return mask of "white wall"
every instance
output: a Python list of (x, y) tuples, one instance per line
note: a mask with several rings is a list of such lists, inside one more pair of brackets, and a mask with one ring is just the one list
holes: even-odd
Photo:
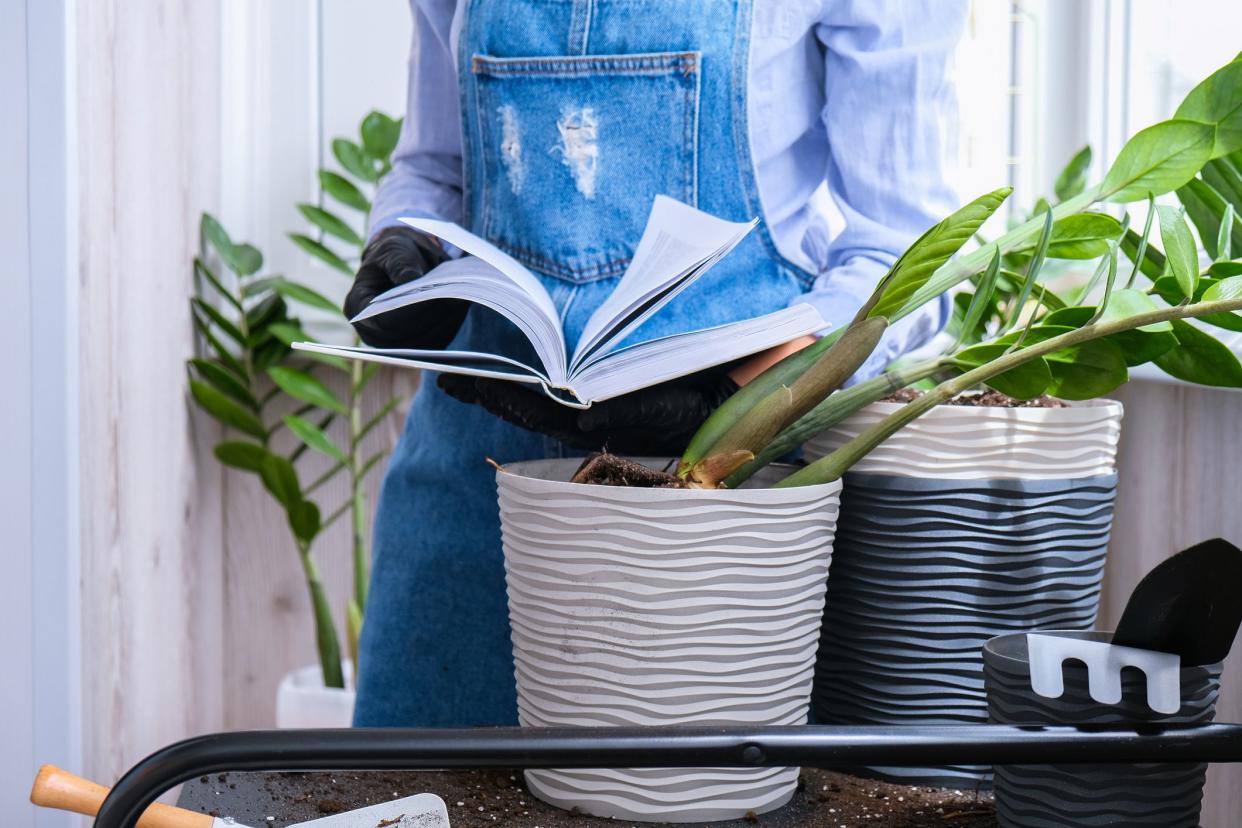
[(0, 525), (4, 533), (4, 578), (0, 580), (0, 606), (4, 607), (0, 646), (7, 663), (0, 681), (0, 699), (5, 737), (0, 753), (0, 810), (9, 826), (61, 826), (71, 824), (65, 815), (34, 814), (25, 801), (35, 768), (40, 762), (80, 763), (79, 627), (76, 465), (77, 425), (75, 282), (72, 266), (76, 235), (72, 169), (72, 3), (0, 0), (0, 102), (6, 117), (0, 121), (0, 175), (6, 183), (6, 197), (0, 200), (0, 249), (4, 250), (4, 324), (0, 326), (0, 352), (6, 356), (5, 392), (0, 400)]

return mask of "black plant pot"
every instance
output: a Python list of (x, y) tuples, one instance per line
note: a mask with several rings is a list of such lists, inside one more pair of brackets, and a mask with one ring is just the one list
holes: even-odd
[[(1041, 628), (1088, 629), (1094, 624), (1113, 511), (1116, 474), (1068, 480), (944, 480), (855, 473), (846, 477), (820, 644), (813, 698), (815, 719), (822, 723), (893, 724), (947, 724), (987, 720), (981, 648), (993, 636)], [(919, 784), (955, 787), (987, 785), (989, 768), (975, 766), (905, 768), (874, 767), (866, 770), (876, 777)]]
[[(1207, 764), (1114, 764), (1110, 765), (1050, 765), (996, 766), (994, 783), (999, 825), (1005, 828), (1069, 828), (1109, 825), (1197, 828)], [(1209, 723), (1214, 718), (1221, 664), (1180, 670), (1182, 705), (1177, 715), (1156, 714), (1146, 704), (1146, 677), (1136, 669), (1122, 672), (1122, 701), (1112, 706), (1093, 701), (1088, 690), (1087, 668), (1079, 661), (1067, 661), (1064, 667), (1064, 694), (1054, 700), (1037, 695), (1031, 688), (1026, 634), (1010, 634), (991, 640), (984, 647), (985, 671), (989, 717), (993, 722), (1011, 724), (1111, 724), (1157, 721), (1172, 723)], [(1111, 633), (1061, 632), (1068, 636), (1110, 641)]]

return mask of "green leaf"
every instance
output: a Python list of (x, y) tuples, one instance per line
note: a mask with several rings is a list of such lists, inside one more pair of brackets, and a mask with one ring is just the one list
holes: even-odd
[(364, 242), (356, 231), (345, 221), (329, 211), (317, 206), (303, 203), (296, 206), (300, 213), (310, 222), (326, 233), (355, 246), (361, 247)]
[(239, 377), (247, 375), (246, 369), (229, 348), (213, 334), (209, 323), (196, 312), (192, 311), (192, 317), (194, 324), (208, 344), (211, 350), (219, 361), (223, 365)]
[(218, 461), (227, 466), (241, 470), (253, 472), (258, 472), (261, 468), (264, 458), (268, 456), (269, 452), (258, 444), (238, 441), (227, 441), (217, 444), (212, 451)]
[[(1218, 280), (1204, 279), (1209, 284), (1199, 297), (1194, 301), (1220, 301), (1230, 299), (1235, 299), (1242, 296), (1242, 274)], [(1208, 315), (1200, 318), (1202, 321), (1235, 331), (1242, 331), (1242, 316), (1237, 312), (1230, 312)]]
[[(1110, 242), (1121, 235), (1121, 224), (1113, 217), (1100, 213), (1080, 213), (1066, 216), (1054, 222), (1046, 256), (1061, 259), (1091, 259), (1103, 255), (1107, 250)], [(1021, 254), (1030, 254), (1038, 245), (1038, 239), (1034, 239), (1012, 252)]]
[(1202, 301), (1222, 301), (1242, 297), (1242, 275), (1235, 275), (1210, 284), (1202, 295)]
[(269, 291), (275, 282), (283, 280), (284, 277), (279, 275), (273, 275), (267, 277), (249, 280), (241, 286), (241, 295), (243, 299), (249, 299)]
[(378, 178), (378, 173), (373, 163), (367, 156), (363, 149), (353, 142), (344, 138), (335, 138), (331, 144), (333, 153), (340, 164), (354, 177), (364, 181), (374, 183)]
[(274, 323), (267, 328), (279, 341), (286, 345), (291, 345), (295, 342), (306, 341), (312, 341), (308, 334), (297, 324), (292, 323)]
[(1242, 262), (1236, 261), (1219, 261), (1213, 263), (1208, 270), (1210, 275), (1220, 278), (1226, 278), (1239, 275), (1242, 275)]
[(1096, 315), (1092, 318), (1092, 322), (1097, 321), (1099, 317), (1105, 310), (1109, 302), (1114, 289), (1118, 268), (1118, 246), (1115, 246), (1110, 249), (1107, 259), (1108, 266), (1104, 292), (1097, 309)]
[(263, 256), (257, 248), (247, 243), (234, 245), (229, 263), (238, 276), (245, 277), (252, 275), (261, 269), (263, 262)]
[(1218, 235), (1216, 244), (1218, 252), (1216, 258), (1216, 262), (1223, 262), (1228, 260), (1229, 253), (1233, 247), (1232, 240), (1232, 233), (1235, 216), (1234, 204), (1228, 204), (1224, 213)]
[(1114, 390), (1128, 381), (1127, 363), (1119, 347), (1107, 339), (1099, 339), (1085, 342), (1056, 351), (1045, 357), (1053, 378), (1047, 393), (1067, 400), (1084, 400), (1099, 397)]
[(193, 298), (191, 302), (197, 310), (217, 326), (216, 327), (240, 345), (245, 346), (246, 338), (233, 322), (225, 317), (212, 305), (199, 298)]
[(346, 455), (331, 439), (326, 433), (315, 425), (301, 417), (294, 415), (286, 415), (283, 420), (290, 430), (310, 448), (339, 461), (343, 463), (347, 461)]
[(316, 240), (302, 234), (290, 233), (289, 238), (306, 253), (322, 261), (345, 275), (352, 277), (354, 273), (353, 268), (341, 257)]
[[(1093, 399), (1109, 392), (1128, 381), (1127, 363), (1119, 346), (1106, 339), (1097, 339), (1064, 348), (1044, 356), (1052, 378), (1045, 393), (1065, 399), (1076, 400)], [(1031, 329), (1024, 342), (1027, 347), (1069, 332), (1072, 328), (1045, 323)]]
[(396, 147), (400, 136), (401, 122), (379, 111), (372, 111), (366, 115), (361, 124), (360, 132), (364, 148), (367, 154), (376, 159), (387, 160)]
[(1161, 205), (1157, 208), (1162, 241), (1167, 259), (1173, 276), (1177, 281), (1184, 295), (1193, 296), (1199, 276), (1198, 251), (1193, 237), (1180, 212), (1172, 207)]
[(332, 392), (317, 379), (306, 372), (284, 366), (271, 366), (266, 373), (281, 390), (295, 398), (311, 404), (343, 414), (347, 413), (347, 407)]
[(269, 337), (265, 342), (256, 347), (253, 353), (252, 361), (255, 372), (265, 372), (268, 368), (278, 365), (288, 358), (290, 349), (274, 337)]
[[(1209, 273), (1220, 274), (1201, 277), (1191, 301), (1198, 302), (1202, 300), (1207, 290), (1222, 279), (1233, 275), (1242, 275), (1242, 269), (1232, 272), (1223, 268), (1231, 263), (1218, 263), (1209, 268)], [(1153, 286), (1153, 291), (1171, 305), (1181, 304), (1186, 298), (1179, 283), (1170, 275), (1157, 279)], [(1198, 317), (1199, 321), (1229, 330), (1242, 332), (1242, 318), (1234, 313), (1217, 313)]]
[(1086, 181), (1086, 176), (1092, 161), (1092, 150), (1090, 146), (1085, 146), (1077, 152), (1062, 171), (1058, 174), (1054, 186), (1054, 193), (1059, 201), (1064, 201), (1081, 193), (1085, 187)]
[(314, 540), (320, 529), (321, 521), (319, 509), (315, 503), (307, 500), (300, 500), (286, 507), (287, 516), (290, 527), (296, 538), (307, 544)]
[(1009, 315), (1001, 327), (1001, 333), (1013, 327), (1017, 322), (1024, 309), (1045, 262), (1053, 226), (1053, 216), (1051, 210), (1044, 212), (1044, 226), (1039, 237), (1033, 258), (1029, 264), (1018, 296), (1014, 299)]
[(203, 213), (200, 222), (200, 235), (217, 253), (222, 261), (235, 273), (243, 277), (251, 275), (261, 268), (263, 259), (261, 253), (250, 244), (233, 242), (221, 224), (208, 213)]
[(1242, 61), (1236, 60), (1219, 69), (1191, 90), (1175, 112), (1175, 118), (1202, 122), (1215, 125), (1215, 138), (1210, 157), (1216, 158), (1242, 149)]
[(238, 298), (234, 296), (232, 292), (227, 289), (215, 274), (200, 257), (194, 257), (193, 264), (196, 273), (210, 284), (219, 296), (235, 308), (239, 313), (243, 311), (243, 307)]
[[(295, 342), (316, 341), (298, 325), (287, 323), (276, 323), (268, 327), (269, 332), (280, 342), (286, 346), (290, 346)], [(350, 363), (343, 358), (328, 354), (300, 351), (300, 356), (306, 359), (321, 363), (346, 373), (350, 373)]]
[(203, 212), (200, 218), (200, 241), (201, 257), (206, 258), (208, 246), (214, 249), (221, 259), (226, 260), (232, 249), (233, 245), (228, 233), (217, 219), (209, 213)]
[(247, 325), (252, 332), (261, 331), (274, 322), (283, 321), (288, 318), (288, 307), (282, 296), (274, 292), (269, 294), (253, 305), (247, 312)]
[(290, 461), (279, 455), (269, 452), (260, 460), (259, 473), (265, 487), (287, 510), (303, 501), (300, 486), (295, 469)]
[(235, 401), (205, 382), (191, 379), (190, 384), (191, 395), (200, 408), (219, 421), (238, 430), (260, 439), (266, 439), (267, 433), (260, 420), (252, 413)]
[[(990, 379), (986, 384), (990, 387), (1016, 399), (1032, 399), (1044, 393), (1053, 380), (1048, 365), (1044, 359), (1038, 358), (1021, 364)], [(1006, 354), (1012, 342), (993, 341), (973, 346), (958, 353), (952, 359), (953, 365), (964, 372), (988, 363)]]
[(1236, 212), (1242, 212), (1242, 176), (1229, 158), (1220, 158), (1208, 162), (1200, 173), (1203, 180), (1221, 195), (1227, 204), (1232, 204)]
[(996, 248), (993, 258), (974, 292), (961, 324), (955, 345), (951, 350), (957, 350), (968, 336), (973, 335), (983, 318), (985, 310), (992, 305), (999, 273), (1001, 254), (999, 248)]
[(1121, 224), (1113, 217), (1099, 213), (1083, 213), (1069, 215), (1055, 223), (1048, 251), (1048, 257), (1063, 259), (1092, 259), (1104, 254), (1108, 248), (1109, 243), (1121, 235)]
[(897, 314), (914, 293), (931, 278), (932, 274), (961, 248), (1004, 201), (1012, 191), (1008, 186), (979, 197), (929, 229), (903, 253), (879, 285), (863, 310), (868, 317), (889, 317)]
[[(1119, 348), (1127, 365), (1131, 367), (1148, 363), (1177, 344), (1177, 340), (1170, 330), (1150, 332), (1139, 329), (1112, 334), (1106, 338)], [(1044, 325), (1074, 328), (1081, 328), (1090, 322), (1096, 312), (1096, 308), (1091, 306), (1076, 306), (1052, 312), (1043, 321)]]
[(1156, 365), (1169, 375), (1186, 381), (1203, 385), (1222, 387), (1242, 387), (1242, 364), (1234, 353), (1221, 342), (1205, 332), (1183, 320), (1174, 320), (1172, 323), (1179, 345), (1154, 360)]
[[(1102, 323), (1120, 320), (1126, 318), (1159, 310), (1158, 306), (1147, 293), (1136, 289), (1123, 289), (1114, 291), (1098, 321)], [(1136, 330), (1148, 332), (1168, 332), (1172, 330), (1171, 324), (1166, 321), (1162, 321), (1140, 327)]]
[(301, 284), (285, 280), (281, 280), (272, 284), (272, 289), (288, 299), (339, 315), (343, 312), (338, 305), (312, 289)]
[(218, 362), (201, 359), (192, 359), (188, 362), (196, 371), (199, 376), (219, 391), (230, 397), (254, 411), (258, 411), (259, 406), (257, 401), (249, 390), (244, 380)]
[[(1186, 210), (1188, 216), (1198, 231), (1203, 245), (1209, 256), (1214, 259), (1218, 257), (1220, 252), (1217, 248), (1217, 240), (1220, 234), (1220, 225), (1226, 209), (1226, 201), (1217, 191), (1201, 179), (1195, 178), (1177, 190), (1177, 196)], [(1235, 215), (1233, 229), (1231, 233), (1235, 250), (1239, 250), (1242, 243), (1242, 219)]]
[(1150, 126), (1134, 135), (1122, 148), (1104, 180), (1101, 195), (1115, 202), (1134, 201), (1174, 190), (1188, 182), (1210, 158), (1215, 136), (1215, 128), (1207, 124), (1186, 120), (1169, 120)]
[[(1122, 240), (1121, 249), (1133, 263), (1137, 259), (1139, 247), (1143, 247), (1143, 254), (1142, 261), (1139, 265), (1140, 272), (1153, 281), (1160, 277), (1166, 266), (1166, 259), (1163, 252), (1151, 245), (1149, 240), (1144, 248), (1142, 238), (1135, 230), (1128, 229)], [(1153, 210), (1148, 214), (1154, 218), (1155, 214)]]
[(370, 211), (371, 204), (358, 187), (344, 177), (334, 172), (326, 170), (319, 170), (319, 180), (322, 190), (338, 202), (365, 213)]

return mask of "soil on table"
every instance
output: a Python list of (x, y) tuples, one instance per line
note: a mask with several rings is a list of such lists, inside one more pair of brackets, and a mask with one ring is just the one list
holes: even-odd
[[(436, 793), (446, 802), (451, 828), (603, 828), (607, 826), (642, 826), (650, 824), (591, 817), (549, 806), (532, 797), (519, 770), (482, 770), (478, 771), (444, 771), (305, 773), (235, 773), (206, 776), (183, 786), (181, 806), (220, 817), (231, 816), (246, 825), (279, 828), (418, 793)], [(882, 783), (824, 770), (804, 768), (792, 802), (775, 811), (733, 822), (710, 823), (719, 828), (901, 828), (991, 828), (996, 825), (991, 795), (970, 790), (941, 789)]]
[[(1028, 400), (1018, 400), (993, 389), (988, 389), (982, 392), (960, 395), (948, 401), (945, 405), (972, 407), (1023, 408), (1064, 408), (1069, 406), (1065, 401), (1045, 395)], [(884, 402), (908, 403), (922, 396), (922, 392), (909, 388), (904, 388), (884, 398)]]

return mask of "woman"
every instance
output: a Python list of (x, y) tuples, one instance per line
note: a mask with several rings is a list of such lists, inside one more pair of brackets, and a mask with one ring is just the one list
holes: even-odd
[[(847, 322), (897, 254), (956, 202), (941, 175), (945, 124), (954, 112), (945, 69), (964, 20), (964, 3), (857, 0), (411, 0), (415, 21), (407, 117), (393, 167), (374, 200), (374, 234), (345, 307), (351, 316), (381, 291), (423, 275), (448, 255), (433, 241), (397, 223), (405, 215), (455, 220), (506, 250), (538, 274), (559, 307), (571, 351), (590, 314), (611, 291), (639, 237), (654, 196), (662, 192), (729, 220), (762, 217), (759, 227), (712, 271), (642, 327), (642, 339), (756, 316), (798, 301), (812, 302), (834, 326)], [(566, 456), (606, 446), (621, 453), (676, 454), (710, 411), (757, 372), (805, 342), (797, 342), (728, 368), (707, 371), (578, 411), (558, 405), (516, 384), (442, 376), (421, 386), (385, 478), (375, 527), (375, 565), (363, 638), (356, 724), (427, 726), (516, 724), (516, 704), (493, 472), (486, 462)], [(489, 311), (448, 302), (419, 305), (359, 323), (359, 333), (370, 345), (523, 351), (521, 335)], [(861, 373), (874, 373), (898, 355), (923, 343), (943, 324), (947, 302), (895, 324)], [(814, 195), (825, 182), (845, 220), (844, 230), (833, 239)]]

